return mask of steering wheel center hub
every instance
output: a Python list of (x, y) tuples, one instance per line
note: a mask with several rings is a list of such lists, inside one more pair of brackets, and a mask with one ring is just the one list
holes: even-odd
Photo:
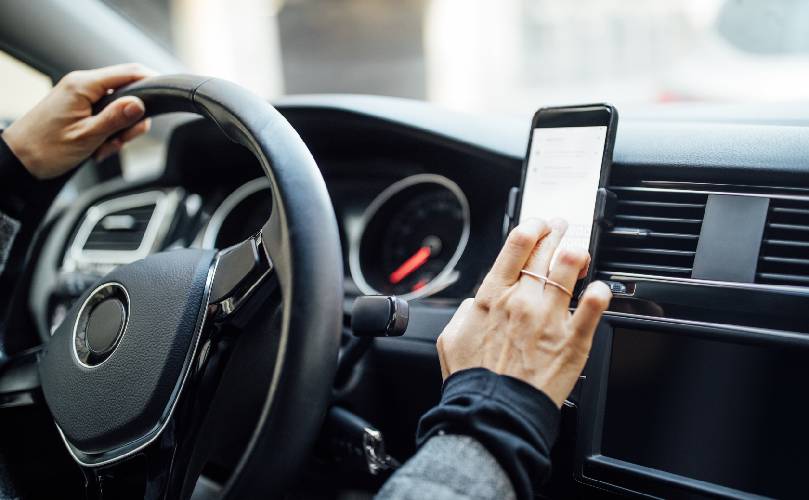
[(180, 250), (152, 256), (116, 269), (107, 276), (108, 281), (92, 290), (77, 309), (68, 315), (52, 337), (40, 361), (40, 374), (45, 398), (74, 456), (83, 463), (98, 463), (124, 455), (146, 442), (159, 432), (173, 406), (188, 369), (201, 327), (215, 254), (213, 251)]
[(129, 295), (123, 285), (113, 282), (102, 285), (93, 290), (80, 308), (73, 332), (73, 344), (75, 357), (82, 366), (89, 367), (97, 366), (107, 360), (113, 353), (126, 329), (129, 317)]

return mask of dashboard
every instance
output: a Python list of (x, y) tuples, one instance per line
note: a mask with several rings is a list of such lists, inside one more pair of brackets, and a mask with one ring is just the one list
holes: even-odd
[[(677, 497), (795, 496), (808, 463), (809, 432), (802, 423), (809, 417), (802, 381), (809, 378), (809, 256), (809, 123), (758, 123), (756, 117), (701, 116), (689, 119), (623, 115), (615, 147), (615, 161), (607, 189), (612, 193), (595, 268), (598, 278), (610, 281), (616, 296), (599, 329), (586, 371), (563, 408), (560, 437), (554, 450), (554, 474), (544, 493), (551, 497), (622, 495)], [(336, 390), (336, 399), (384, 431), (392, 454), (403, 459), (413, 453), (412, 438), (419, 416), (439, 399), (441, 383), (434, 342), (461, 300), (473, 294), (498, 252), (513, 204), (528, 136), (528, 120), (468, 117), (410, 101), (356, 96), (316, 96), (283, 99), (276, 104), (309, 146), (324, 176), (341, 232), (346, 301), (360, 294), (398, 294), (411, 300), (411, 321), (404, 338), (375, 339), (371, 353), (359, 363), (352, 378)], [(171, 135), (163, 175), (136, 183), (114, 180), (87, 191), (54, 220), (41, 247), (29, 295), (30, 308), (43, 340), (78, 295), (111, 268), (155, 252), (190, 246), (225, 249), (258, 231), (271, 209), (271, 196), (256, 160), (207, 122), (195, 119), (177, 127)]]

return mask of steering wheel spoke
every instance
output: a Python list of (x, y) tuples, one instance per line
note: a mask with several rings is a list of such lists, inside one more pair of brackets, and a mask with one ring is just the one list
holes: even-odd
[(263, 288), (270, 287), (274, 284), (273, 275), (273, 263), (263, 241), (262, 231), (238, 244), (221, 251), (219, 255), (209, 301), (209, 314), (211, 319), (216, 322), (228, 321), (237, 321), (238, 312)]

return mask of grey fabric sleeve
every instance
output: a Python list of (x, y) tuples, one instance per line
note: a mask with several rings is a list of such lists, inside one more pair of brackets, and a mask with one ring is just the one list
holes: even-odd
[(0, 274), (2, 274), (5, 268), (14, 239), (20, 228), (20, 223), (16, 220), (0, 212)]
[(414, 456), (393, 474), (376, 496), (377, 500), (420, 500), (428, 498), (438, 500), (483, 499), (511, 500), (516, 498), (514, 490), (507, 475), (492, 455), (475, 439), (467, 435), (436, 435), (427, 441)]

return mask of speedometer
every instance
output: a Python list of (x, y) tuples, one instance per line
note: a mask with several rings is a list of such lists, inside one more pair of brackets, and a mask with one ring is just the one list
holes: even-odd
[(398, 295), (406, 299), (430, 295), (446, 287), (456, 279), (455, 268), (466, 246), (470, 231), (468, 202), (462, 190), (452, 181), (442, 176), (430, 174), (422, 174), (409, 177), (395, 183), (382, 192), (369, 206), (351, 243), (350, 264), (352, 277), (362, 293), (373, 294)]

